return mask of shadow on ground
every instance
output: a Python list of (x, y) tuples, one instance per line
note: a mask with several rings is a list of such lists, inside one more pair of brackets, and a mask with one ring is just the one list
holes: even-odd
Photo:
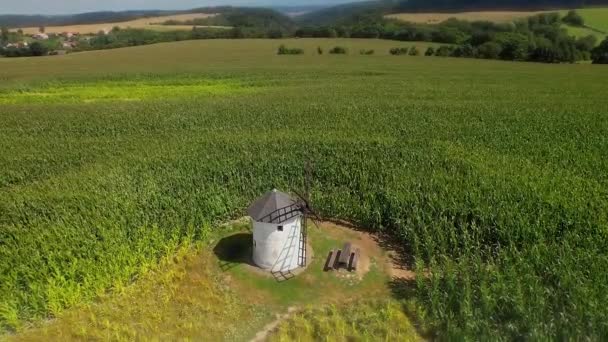
[(250, 233), (238, 233), (224, 238), (220, 240), (213, 250), (220, 263), (220, 268), (224, 271), (226, 271), (241, 264), (247, 264), (245, 265), (255, 266), (251, 258), (252, 252), (253, 235)]

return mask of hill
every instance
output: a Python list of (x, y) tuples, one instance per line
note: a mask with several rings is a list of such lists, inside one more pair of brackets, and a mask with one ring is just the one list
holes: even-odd
[(395, 8), (397, 10), (410, 11), (446, 11), (450, 12), (467, 11), (496, 10), (548, 10), (568, 8), (579, 8), (589, 6), (605, 5), (608, 4), (608, 0), (512, 0), (498, 0), (494, 1), (478, 0), (409, 0), (400, 2)]
[(369, 17), (380, 16), (384, 13), (391, 10), (392, 6), (391, 2), (381, 1), (365, 1), (361, 2), (345, 4), (318, 10), (296, 17), (295, 19), (297, 23), (303, 26), (321, 26), (342, 25), (346, 23), (351, 23), (361, 19), (361, 17)]

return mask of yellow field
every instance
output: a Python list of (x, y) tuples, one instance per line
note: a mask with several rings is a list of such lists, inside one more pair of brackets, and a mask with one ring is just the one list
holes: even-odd
[[(187, 14), (142, 18), (124, 22), (110, 23), (88, 24), (82, 25), (54, 26), (46, 26), (46, 33), (76, 32), (82, 34), (94, 34), (104, 30), (109, 30), (116, 26), (123, 28), (144, 28), (158, 30), (188, 30), (192, 29), (192, 25), (177, 25), (173, 26), (159, 25), (168, 20), (185, 21), (212, 16), (214, 14), (196, 13)], [(23, 28), (24, 33), (29, 34), (33, 34), (38, 33), (39, 29), (38, 27), (30, 27), (26, 28)]]
[(509, 22), (521, 18), (532, 16), (537, 14), (550, 12), (552, 11), (481, 11), (479, 12), (440, 13), (401, 13), (388, 15), (387, 17), (415, 23), (423, 23), (434, 24), (439, 23), (451, 18), (454, 18), (462, 20), (475, 21), (483, 20), (495, 22)]

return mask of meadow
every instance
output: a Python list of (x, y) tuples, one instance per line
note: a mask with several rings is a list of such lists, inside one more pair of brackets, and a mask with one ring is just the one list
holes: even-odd
[[(442, 22), (451, 18), (456, 18), (460, 20), (473, 21), (488, 21), (502, 23), (512, 22), (521, 19), (544, 13), (550, 13), (557, 12), (564, 16), (567, 14), (568, 10), (548, 10), (546, 11), (491, 11), (469, 12), (441, 13), (400, 13), (387, 15), (386, 17), (415, 23), (430, 24), (437, 24)], [(603, 40), (606, 36), (608, 32), (608, 8), (604, 7), (592, 7), (588, 8), (575, 9), (585, 20), (585, 27), (564, 26), (568, 29), (568, 32), (576, 37), (582, 37), (590, 35), (596, 36), (599, 41)]]
[[(112, 292), (118, 292), (156, 268), (162, 259), (180, 252), (181, 246), (208, 240), (210, 229), (230, 219), (241, 217), (250, 201), (274, 186), (288, 191), (302, 188), (302, 167), (308, 159), (314, 164), (312, 196), (316, 208), (324, 217), (343, 219), (372, 230), (386, 232), (407, 249), (420, 276), (414, 281), (390, 281), (391, 299), (442, 338), (534, 339), (580, 337), (599, 339), (608, 334), (608, 139), (608, 100), (605, 95), (608, 67), (592, 65), (553, 65), (429, 57), (389, 56), (389, 48), (416, 45), (423, 51), (427, 44), (374, 40), (311, 39), (261, 40), (193, 41), (38, 58), (0, 59), (0, 325), (5, 332), (19, 332), (32, 321), (39, 321)], [(389, 301), (385, 317), (370, 317), (370, 331), (384, 331), (376, 322), (389, 317), (388, 324), (404, 321)], [(277, 338), (284, 337), (320, 314), (304, 312), (283, 328)], [(327, 50), (338, 45), (348, 47), (349, 55), (316, 55), (318, 45)], [(278, 45), (306, 49), (303, 56), (277, 56)], [(249, 309), (230, 304), (235, 321)], [(344, 327), (339, 310), (328, 323)], [(375, 56), (359, 56), (360, 49), (375, 49)]]

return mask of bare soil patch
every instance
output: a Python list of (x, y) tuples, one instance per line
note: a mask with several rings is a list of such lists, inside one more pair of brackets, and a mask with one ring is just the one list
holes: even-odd
[[(382, 269), (393, 278), (398, 278), (408, 280), (415, 280), (415, 273), (412, 267), (411, 257), (403, 247), (394, 243), (389, 237), (381, 234), (377, 234), (364, 231), (347, 222), (336, 221), (332, 222), (327, 221), (320, 224), (320, 228), (327, 232), (331, 236), (336, 239), (348, 239), (345, 240), (353, 243), (354, 248), (360, 248), (361, 254), (357, 275), (361, 279), (369, 271), (371, 262), (378, 262)], [(340, 248), (342, 246), (335, 246)]]

